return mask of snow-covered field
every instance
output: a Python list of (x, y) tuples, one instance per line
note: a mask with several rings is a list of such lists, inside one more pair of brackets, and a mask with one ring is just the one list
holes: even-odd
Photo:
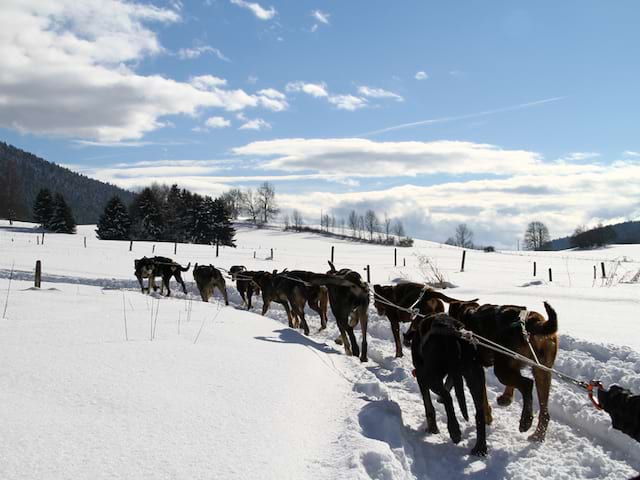
[[(44, 245), (38, 245), (32, 225), (0, 223), (0, 478), (385, 478), (522, 478), (629, 478), (640, 472), (640, 444), (610, 428), (609, 416), (592, 408), (584, 392), (554, 379), (550, 406), (552, 418), (545, 444), (530, 443), (517, 427), (521, 406), (518, 396), (512, 406), (494, 409), (494, 424), (488, 428), (489, 457), (478, 458), (467, 455), (476, 437), (473, 422), (462, 423), (463, 441), (454, 446), (447, 437), (442, 406), (436, 405), (442, 434), (425, 435), (424, 407), (411, 370), (410, 354), (396, 360), (389, 323), (370, 310), (369, 363), (345, 356), (342, 347), (333, 343), (338, 331), (331, 317), (328, 330), (318, 333), (319, 319), (310, 312), (311, 336), (287, 328), (282, 307), (273, 304), (266, 318), (240, 309), (240, 297), (228, 281), (231, 306), (225, 307), (217, 300), (201, 303), (189, 272), (184, 275), (190, 292), (184, 296), (173, 282), (172, 298), (140, 294), (133, 272), (133, 258), (152, 255), (153, 244), (120, 242), (97, 241), (90, 226), (81, 226), (77, 235), (46, 234)], [(398, 279), (425, 280), (425, 257), (457, 287), (446, 292), (461, 299), (479, 297), (481, 302), (521, 304), (542, 312), (542, 300), (550, 301), (559, 315), (561, 346), (556, 365), (560, 371), (585, 380), (600, 379), (606, 386), (616, 382), (640, 393), (640, 283), (632, 282), (640, 269), (640, 246), (619, 246), (587, 252), (467, 252), (465, 271), (460, 273), (460, 249), (419, 240), (413, 249), (398, 249), (398, 267), (393, 267), (393, 248), (345, 242), (303, 233), (240, 229), (236, 249), (222, 248), (218, 259), (212, 247), (185, 245), (155, 244), (155, 254), (172, 257), (183, 264), (199, 262), (224, 267), (242, 263), (250, 269), (306, 269), (326, 272), (331, 246), (335, 246), (335, 266), (362, 270), (369, 263), (373, 283), (389, 283)], [(43, 288), (32, 289), (35, 260), (43, 261)], [(501, 387), (489, 372), (490, 398), (493, 405)], [(601, 279), (600, 262), (604, 262), (608, 279)], [(548, 268), (553, 270), (553, 282), (548, 281)], [(539, 275), (532, 277), (534, 260)]]

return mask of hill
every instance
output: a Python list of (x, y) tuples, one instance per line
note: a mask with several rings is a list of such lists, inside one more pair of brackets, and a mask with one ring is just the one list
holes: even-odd
[[(610, 428), (610, 417), (592, 407), (585, 392), (554, 378), (550, 400), (551, 422), (545, 444), (533, 444), (517, 429), (523, 403), (517, 394), (512, 406), (494, 409), (494, 420), (488, 431), (489, 457), (479, 458), (467, 456), (475, 437), (473, 422), (463, 423), (461, 444), (451, 444), (446, 428), (444, 406), (434, 401), (441, 433), (425, 435), (425, 412), (407, 348), (403, 358), (395, 358), (390, 323), (370, 304), (368, 331), (369, 361), (363, 364), (334, 342), (339, 330), (330, 312), (327, 328), (322, 332), (317, 314), (306, 310), (312, 333), (307, 337), (289, 327), (284, 309), (275, 303), (260, 317), (262, 300), (256, 297), (252, 311), (246, 312), (232, 281), (227, 281), (230, 305), (224, 306), (218, 293), (207, 303), (201, 302), (190, 271), (184, 273), (188, 294), (175, 289), (170, 298), (142, 294), (132, 273), (133, 259), (152, 254), (169, 256), (186, 265), (214, 263), (225, 270), (240, 263), (253, 270), (306, 268), (325, 272), (332, 245), (337, 266), (361, 270), (369, 264), (373, 283), (425, 279), (426, 260), (459, 287), (445, 292), (456, 298), (501, 304), (516, 303), (538, 311), (546, 298), (558, 312), (562, 336), (555, 368), (578, 379), (600, 378), (607, 386), (617, 383), (640, 392), (640, 343), (636, 331), (638, 285), (627, 280), (640, 269), (640, 245), (623, 245), (595, 251), (547, 252), (467, 252), (465, 272), (460, 272), (461, 249), (419, 240), (402, 252), (408, 266), (393, 267), (393, 252), (385, 246), (352, 243), (307, 232), (293, 233), (269, 229), (238, 227), (237, 248), (222, 247), (218, 258), (212, 246), (150, 242), (129, 242), (96, 240), (93, 225), (80, 225), (77, 235), (48, 234), (45, 244), (36, 243), (30, 224), (0, 222), (0, 390), (2, 396), (0, 448), (0, 479), (38, 478), (45, 464), (48, 478), (172, 478), (421, 479), (457, 479), (502, 478), (535, 480), (579, 478), (626, 479), (640, 472), (640, 444)], [(492, 406), (503, 389), (491, 369), (487, 371), (488, 393)], [(35, 259), (43, 262), (42, 290), (32, 288)], [(592, 280), (592, 265), (605, 261), (608, 278)], [(533, 260), (541, 272), (553, 267), (553, 283), (532, 275)]]
[(14, 211), (14, 219), (29, 221), (33, 220), (32, 207), (38, 191), (43, 188), (62, 194), (72, 208), (76, 221), (81, 224), (96, 223), (108, 200), (114, 195), (118, 195), (128, 205), (133, 199), (133, 193), (112, 185), (95, 180), (43, 159), (6, 143), (0, 141), (0, 177), (4, 186), (0, 191), (0, 218), (8, 218), (10, 209)]
[[(614, 244), (636, 244), (640, 243), (640, 221), (628, 221), (608, 226), (613, 230), (615, 236), (612, 241)], [(573, 247), (571, 240), (571, 236), (564, 237), (552, 240), (545, 245), (545, 250), (553, 250), (551, 251), (565, 250)]]

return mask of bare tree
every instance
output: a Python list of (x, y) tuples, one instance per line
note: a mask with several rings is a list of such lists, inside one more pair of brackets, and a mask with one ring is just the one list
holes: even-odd
[(300, 213), (297, 209), (294, 209), (292, 213), (292, 218), (293, 226), (295, 230), (300, 231), (302, 227), (303, 223), (302, 215)]
[(257, 200), (259, 206), (261, 219), (263, 223), (267, 223), (277, 215), (279, 211), (275, 197), (275, 187), (270, 183), (265, 181), (258, 189), (256, 194)]
[(362, 238), (364, 236), (365, 228), (365, 219), (363, 215), (358, 215), (358, 238)]
[(540, 221), (533, 221), (528, 224), (525, 232), (524, 243), (526, 249), (533, 250), (540, 250), (550, 239), (548, 228)]
[(386, 241), (388, 242), (390, 237), (391, 229), (392, 219), (388, 217), (388, 215), (385, 211), (384, 218), (384, 230), (386, 237)]
[(369, 234), (369, 239), (373, 241), (373, 233), (378, 230), (379, 226), (379, 221), (376, 214), (373, 210), (370, 209), (366, 211), (364, 218), (364, 225)]
[(252, 189), (248, 189), (243, 195), (243, 208), (249, 219), (253, 223), (257, 225), (261, 224), (261, 211), (259, 202), (256, 194)]
[(398, 240), (405, 236), (405, 231), (401, 220), (397, 219), (394, 224), (393, 227), (393, 232), (398, 238)]
[(355, 237), (357, 233), (359, 225), (358, 219), (358, 215), (355, 210), (352, 210), (349, 215), (348, 220), (349, 227), (352, 231), (353, 232), (353, 236)]
[(233, 219), (237, 219), (241, 212), (243, 207), (244, 201), (244, 194), (239, 188), (234, 188), (222, 194), (221, 198), (223, 202), (228, 209)]
[(283, 218), (284, 229), (287, 230), (289, 230), (290, 226), (290, 218), (288, 214), (285, 214)]
[(464, 223), (457, 225), (455, 236), (455, 245), (465, 248), (473, 248), (473, 231)]

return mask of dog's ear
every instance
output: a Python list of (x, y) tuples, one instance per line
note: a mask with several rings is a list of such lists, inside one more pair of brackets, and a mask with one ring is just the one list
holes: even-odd
[(197, 261), (194, 266), (194, 270), (198, 268), (198, 266)]

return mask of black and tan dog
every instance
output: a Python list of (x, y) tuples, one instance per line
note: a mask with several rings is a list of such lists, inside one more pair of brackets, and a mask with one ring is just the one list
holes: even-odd
[[(314, 274), (308, 277), (309, 283), (320, 286), (324, 286), (328, 289), (329, 304), (340, 331), (342, 341), (347, 355), (359, 356), (362, 362), (367, 361), (367, 335), (369, 294), (368, 285), (363, 281), (359, 273), (348, 269), (337, 270), (331, 262), (329, 262), (331, 269), (325, 274)], [(362, 333), (361, 350), (358, 346), (353, 328), (360, 323)]]
[[(532, 360), (537, 360), (546, 367), (552, 368), (558, 351), (558, 328), (557, 315), (553, 308), (545, 301), (544, 305), (548, 319), (536, 311), (528, 311), (525, 307), (509, 305), (501, 306), (461, 302), (450, 304), (450, 315), (462, 322), (466, 328), (477, 334)], [(551, 383), (551, 374), (538, 368), (532, 368), (534, 381), (521, 375), (521, 369), (525, 366), (522, 362), (504, 354), (494, 353), (480, 346), (479, 355), (482, 363), (486, 366), (493, 364), (496, 377), (505, 387), (504, 393), (498, 397), (498, 404), (504, 406), (509, 405), (513, 399), (514, 389), (518, 389), (523, 396), (523, 406), (519, 426), (521, 432), (528, 431), (533, 422), (532, 399), (532, 390), (535, 383), (540, 408), (536, 430), (528, 439), (535, 441), (544, 441), (549, 421), (548, 401)]]
[(284, 293), (288, 299), (291, 310), (294, 327), (301, 327), (307, 336), (309, 333), (309, 328), (306, 320), (304, 308), (306, 304), (319, 315), (321, 323), (320, 331), (325, 329), (327, 321), (328, 295), (327, 287), (310, 284), (309, 279), (317, 275), (313, 272), (299, 270), (285, 271), (279, 273), (273, 277), (273, 284), (275, 289), (280, 293)]
[(285, 291), (277, 288), (273, 278), (277, 275), (276, 269), (272, 272), (260, 271), (250, 273), (254, 281), (258, 286), (261, 292), (263, 301), (262, 312), (263, 317), (267, 312), (272, 302), (278, 303), (282, 305), (286, 311), (289, 327), (294, 328), (293, 318), (287, 295)]
[(236, 282), (236, 287), (249, 311), (252, 307), (252, 299), (253, 295), (260, 295), (260, 287), (252, 279), (252, 275), (258, 272), (253, 272), (247, 271), (246, 267), (238, 265), (234, 265), (229, 270), (232, 280)]
[(212, 265), (200, 265), (196, 264), (193, 271), (193, 276), (199, 290), (201, 297), (204, 302), (208, 302), (209, 298), (212, 297), (216, 288), (221, 292), (225, 301), (225, 305), (229, 305), (225, 281), (220, 271)]
[(374, 305), (379, 316), (386, 315), (390, 322), (396, 348), (396, 357), (403, 357), (402, 345), (400, 337), (400, 322), (412, 322), (412, 315), (406, 311), (400, 310), (384, 302), (383, 299), (393, 304), (407, 309), (413, 307), (421, 314), (426, 315), (445, 311), (443, 302), (461, 302), (431, 288), (425, 288), (424, 284), (408, 282), (389, 286), (374, 285)]
[(430, 396), (430, 390), (440, 396), (446, 410), (448, 431), (452, 441), (457, 444), (461, 439), (461, 431), (456, 417), (452, 398), (444, 383), (445, 377), (452, 380), (459, 406), (464, 418), (469, 420), (464, 392), (463, 377), (472, 396), (476, 411), (475, 416), (477, 440), (470, 454), (483, 456), (487, 454), (486, 435), (483, 394), (486, 388), (484, 370), (477, 356), (477, 350), (469, 343), (459, 337), (458, 332), (464, 325), (447, 314), (438, 313), (425, 316), (418, 316), (413, 322), (405, 337), (411, 341), (411, 350), (415, 373), (423, 399), (427, 422), (427, 432), (438, 433), (434, 409)]
[(148, 277), (149, 281), (146, 291), (149, 293), (151, 288), (156, 291), (155, 279), (156, 275), (161, 277), (161, 294), (165, 287), (169, 297), (171, 293), (170, 288), (170, 280), (172, 276), (181, 285), (184, 293), (187, 293), (186, 287), (180, 273), (188, 271), (190, 267), (190, 262), (185, 268), (168, 257), (155, 256), (151, 258), (144, 257), (141, 259), (134, 260), (135, 274), (141, 287), (143, 294), (144, 292), (143, 279)]

